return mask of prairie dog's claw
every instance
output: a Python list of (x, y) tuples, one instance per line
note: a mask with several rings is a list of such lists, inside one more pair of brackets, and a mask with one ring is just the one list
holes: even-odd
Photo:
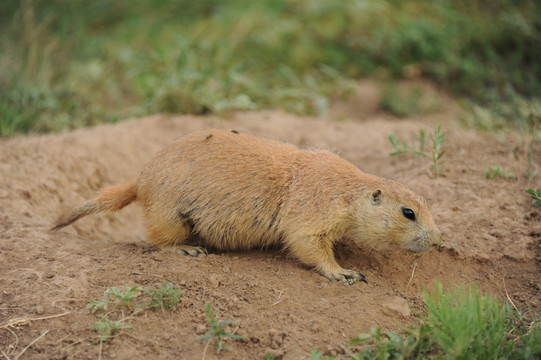
[(350, 285), (352, 285), (354, 282), (359, 281), (365, 282), (367, 285), (368, 283), (364, 275), (360, 273), (356, 272), (356, 276), (344, 275), (344, 276), (349, 284)]
[(344, 283), (348, 283), (350, 285), (357, 281), (361, 281), (367, 283), (368, 283), (364, 275), (358, 272), (351, 270), (341, 269), (333, 273), (321, 273), (327, 278), (332, 281), (336, 280)]
[(177, 246), (168, 247), (163, 249), (163, 250), (168, 251), (173, 251), (179, 254), (184, 255), (188, 255), (196, 257), (201, 254), (208, 255), (208, 251), (204, 248), (200, 246), (180, 245), (175, 245)]

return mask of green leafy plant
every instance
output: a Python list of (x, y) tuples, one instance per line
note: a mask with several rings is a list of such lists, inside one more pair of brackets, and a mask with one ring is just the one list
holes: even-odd
[(132, 312), (134, 308), (131, 303), (134, 299), (138, 298), (141, 294), (142, 288), (138, 286), (134, 286), (130, 287), (125, 286), (125, 292), (122, 292), (119, 287), (114, 287), (107, 289), (104, 293), (102, 300), (91, 300), (87, 306), (87, 308), (93, 313), (100, 309), (107, 311), (109, 303), (118, 304), (126, 308), (130, 312)]
[(129, 311), (132, 312), (134, 308), (131, 303), (131, 301), (139, 297), (141, 294), (142, 287), (136, 285), (136, 286), (129, 287), (125, 286), (126, 289), (125, 292), (122, 292), (119, 287), (113, 287), (109, 289), (105, 292), (109, 297), (109, 299), (114, 298), (118, 299), (118, 303)]
[[(124, 285), (122, 289), (116, 286), (106, 289), (101, 300), (92, 300), (88, 303), (87, 307), (93, 314), (100, 310), (105, 311), (112, 310), (105, 314), (97, 314), (99, 320), (93, 326), (100, 336), (100, 343), (105, 341), (114, 336), (114, 333), (120, 330), (134, 328), (130, 325), (126, 324), (121, 324), (123, 320), (114, 320), (114, 311), (120, 311), (129, 310), (130, 317), (146, 309), (154, 310), (160, 308), (164, 311), (173, 309), (180, 301), (183, 291), (175, 288), (173, 283), (165, 282), (158, 288), (145, 289), (139, 285), (131, 286)], [(111, 310), (109, 305), (116, 305), (116, 309)], [(150, 299), (144, 299), (143, 293)], [(138, 308), (140, 311), (133, 311)]]
[(414, 358), (419, 353), (424, 353), (420, 350), (426, 345), (426, 328), (421, 327), (418, 334), (408, 334), (400, 335), (394, 332), (390, 332), (385, 336), (380, 328), (371, 328), (370, 333), (363, 333), (351, 340), (350, 345), (370, 345), (351, 359), (355, 360), (368, 359), (403, 359)]
[(220, 353), (223, 348), (228, 349), (231, 348), (224, 343), (225, 338), (230, 338), (234, 340), (242, 339), (242, 336), (227, 332), (224, 328), (226, 326), (236, 322), (233, 320), (229, 320), (219, 321), (215, 318), (218, 311), (213, 309), (211, 304), (206, 304), (205, 309), (206, 309), (207, 319), (211, 326), (211, 329), (205, 333), (205, 335), (196, 339), (201, 341), (210, 340), (214, 339), (217, 344), (217, 353)]
[(516, 178), (516, 175), (512, 173), (507, 173), (504, 169), (499, 166), (490, 166), (485, 172), (486, 179), (487, 178), (493, 178), (497, 176), (505, 178)]
[(161, 309), (163, 313), (163, 311), (168, 310), (172, 310), (180, 301), (182, 295), (184, 291), (175, 288), (174, 284), (170, 282), (164, 282), (159, 289), (153, 288), (146, 291), (146, 295), (151, 299), (147, 306), (152, 310)]
[(88, 309), (93, 313), (101, 309), (107, 312), (109, 301), (108, 295), (104, 293), (102, 300), (90, 300), (90, 301), (86, 307)]
[(104, 342), (113, 337), (116, 332), (126, 329), (130, 329), (134, 327), (128, 324), (121, 324), (121, 321), (114, 321), (110, 319), (105, 315), (97, 315), (101, 320), (93, 324), (93, 326), (96, 330), (100, 336), (100, 342)]
[(529, 187), (526, 191), (531, 197), (533, 201), (534, 206), (539, 207), (541, 207), (541, 188), (536, 191), (534, 189), (530, 188)]
[(427, 138), (425, 129), (419, 129), (419, 135), (416, 139), (416, 143), (414, 143), (410, 146), (405, 140), (401, 142), (395, 134), (391, 134), (388, 138), (395, 151), (390, 155), (393, 156), (408, 154), (423, 157), (429, 159), (431, 162), (431, 168), (433, 176), (436, 178), (441, 175), (441, 166), (442, 162), (441, 159), (444, 155), (443, 146), (445, 142), (445, 133), (441, 133), (441, 125), (439, 125), (435, 128), (434, 133), (429, 134), (429, 139), (432, 146), (430, 150), (427, 149)]

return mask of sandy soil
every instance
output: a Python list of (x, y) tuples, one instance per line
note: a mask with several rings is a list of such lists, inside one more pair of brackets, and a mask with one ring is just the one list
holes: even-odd
[[(399, 121), (377, 111), (377, 96), (371, 83), (364, 83), (350, 101), (332, 106), (330, 120), (302, 118), (276, 111), (234, 114), (228, 117), (155, 116), (61, 134), (0, 139), (0, 354), (12, 360), (24, 351), (21, 358), (44, 359), (72, 358), (159, 359), (216, 359), (215, 348), (195, 339), (208, 330), (204, 308), (207, 302), (219, 309), (219, 319), (236, 319), (236, 324), (228, 329), (245, 337), (240, 341), (227, 341), (233, 348), (220, 354), (223, 359), (262, 359), (267, 351), (285, 359), (309, 358), (311, 349), (322, 349), (324, 353), (347, 359), (349, 339), (376, 326), (395, 331), (414, 321), (422, 308), (421, 291), (439, 279), (448, 287), (471, 282), (504, 298), (507, 293), (517, 307), (541, 308), (541, 210), (534, 207), (524, 191), (527, 187), (540, 187), (541, 175), (530, 183), (525, 180), (528, 138), (510, 133), (503, 144), (484, 133), (463, 129), (456, 121), (458, 106), (447, 97), (439, 112)], [(92, 215), (54, 234), (47, 231), (56, 215), (94, 195), (101, 187), (132, 178), (153, 153), (176, 138), (191, 131), (212, 126), (243, 131), (308, 147), (330, 148), (365, 171), (403, 182), (430, 200), (435, 220), (449, 244), (442, 252), (434, 251), (420, 255), (397, 250), (375, 251), (347, 238), (335, 248), (340, 265), (364, 272), (369, 282), (350, 286), (329, 281), (278, 250), (211, 254), (195, 258), (156, 250), (144, 239), (141, 210), (136, 203), (113, 215)], [(100, 299), (107, 288), (124, 284), (152, 286), (167, 280), (186, 290), (179, 305), (172, 313), (141, 311), (124, 321), (134, 326), (99, 347), (92, 325), (98, 319), (85, 308), (90, 299)], [(440, 122), (447, 133), (444, 176), (433, 180), (426, 159), (388, 156), (393, 151), (386, 137), (391, 133), (410, 140), (421, 126), (431, 130)], [(518, 179), (486, 179), (484, 173), (493, 164), (518, 175)], [(541, 146), (537, 148), (533, 159), (541, 165)]]

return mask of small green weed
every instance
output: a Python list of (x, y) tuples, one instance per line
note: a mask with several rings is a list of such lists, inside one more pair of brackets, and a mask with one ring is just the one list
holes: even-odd
[(90, 301), (86, 307), (88, 309), (93, 313), (101, 309), (105, 311), (107, 311), (109, 302), (108, 295), (107, 296), (104, 292), (104, 295), (102, 300), (90, 300)]
[(122, 292), (119, 287), (113, 287), (104, 292), (109, 295), (109, 298), (114, 297), (119, 301), (119, 304), (126, 308), (128, 311), (132, 312), (134, 308), (131, 303), (131, 301), (139, 297), (141, 293), (142, 288), (138, 286), (134, 286), (130, 287), (125, 286), (127, 291)]
[(431, 167), (432, 173), (435, 179), (441, 175), (441, 166), (442, 162), (441, 159), (444, 154), (443, 147), (445, 140), (445, 133), (441, 133), (441, 125), (438, 125), (434, 131), (434, 133), (429, 135), (429, 138), (432, 144), (431, 152), (427, 150), (427, 138), (425, 129), (419, 129), (419, 135), (416, 139), (417, 144), (413, 143), (412, 147), (405, 141), (401, 142), (395, 134), (391, 134), (388, 138), (395, 150), (391, 155), (392, 156), (407, 154), (424, 157), (430, 160), (432, 164)]
[(310, 359), (313, 360), (333, 360), (336, 358), (333, 356), (323, 356), (323, 352), (320, 350), (314, 349), (311, 351), (311, 355)]
[(516, 175), (512, 173), (507, 173), (504, 169), (499, 166), (490, 166), (485, 172), (486, 179), (487, 178), (493, 178), (497, 176), (499, 176), (505, 178), (516, 178)]
[[(104, 293), (102, 300), (91, 300), (87, 306), (87, 310), (88, 308), (93, 313), (100, 309), (107, 311), (109, 303), (118, 304), (126, 308), (129, 312), (133, 312), (134, 308), (131, 303), (134, 299), (138, 298), (141, 294), (142, 288), (138, 286), (134, 286), (130, 287), (125, 286), (126, 290), (125, 292), (122, 292), (119, 287), (114, 287), (107, 289)], [(114, 301), (116, 298), (118, 302)]]
[(538, 189), (537, 192), (533, 189), (532, 188), (528, 188), (526, 191), (531, 197), (533, 201), (532, 201), (535, 207), (541, 207), (541, 188)]
[[(112, 287), (105, 290), (101, 300), (91, 300), (88, 304), (86, 308), (95, 313), (100, 310), (104, 311), (108, 311), (111, 304), (117, 306), (116, 312), (119, 306), (123, 316), (124, 310), (127, 310), (132, 316), (146, 309), (154, 310), (160, 308), (164, 311), (165, 309), (172, 310), (180, 301), (183, 291), (176, 289), (173, 284), (169, 282), (165, 282), (158, 288), (145, 289), (139, 285), (131, 286), (123, 285), (124, 291), (119, 287)], [(121, 325), (122, 320), (117, 321), (110, 318), (113, 315), (114, 311), (104, 314), (97, 315), (100, 320), (93, 325), (100, 337), (100, 343), (114, 336), (114, 333), (120, 330), (133, 328), (130, 324)], [(144, 293), (149, 298), (147, 301), (143, 295)], [(139, 309), (139, 311), (134, 310)]]
[(122, 321), (114, 321), (110, 319), (105, 315), (97, 315), (102, 320), (97, 322), (92, 326), (94, 327), (100, 336), (100, 342), (104, 342), (113, 337), (115, 333), (121, 330), (134, 328), (128, 324), (122, 325), (120, 322)]
[(372, 359), (401, 359), (412, 358), (417, 351), (417, 347), (423, 338), (420, 334), (422, 330), (422, 327), (419, 331), (419, 339), (411, 335), (405, 335), (403, 337), (393, 332), (388, 333), (386, 337), (380, 328), (371, 328), (370, 333), (364, 333), (351, 340), (350, 344), (351, 346), (368, 344), (371, 346), (356, 354), (357, 355), (351, 359), (357, 360)]
[(146, 291), (146, 295), (151, 298), (150, 302), (148, 304), (149, 309), (153, 310), (160, 309), (163, 311), (168, 310), (172, 310), (180, 301), (182, 294), (185, 292), (175, 288), (171, 282), (164, 282), (159, 289), (153, 288)]
[(218, 311), (213, 309), (211, 304), (206, 304), (205, 308), (206, 310), (208, 322), (210, 323), (211, 329), (203, 336), (196, 339), (202, 341), (214, 339), (217, 341), (217, 354), (223, 349), (229, 349), (229, 346), (225, 345), (224, 340), (226, 338), (230, 338), (234, 340), (242, 339), (242, 336), (241, 336), (225, 331), (224, 327), (231, 324), (235, 322), (234, 320), (229, 320), (219, 321), (215, 318)]

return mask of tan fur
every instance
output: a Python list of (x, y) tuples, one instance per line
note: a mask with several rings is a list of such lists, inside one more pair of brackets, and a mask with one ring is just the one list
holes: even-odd
[[(213, 129), (195, 133), (179, 139), (158, 153), (144, 168), (137, 179), (130, 183), (106, 189), (97, 197), (58, 219), (53, 229), (59, 229), (88, 214), (99, 211), (115, 211), (137, 199), (143, 205), (148, 239), (158, 248), (175, 248), (187, 254), (196, 255), (206, 250), (187, 244), (191, 243), (223, 250), (237, 250), (281, 245), (305, 264), (313, 267), (328, 279), (345, 281), (349, 278), (364, 279), (361, 273), (341, 268), (336, 262), (333, 253), (333, 244), (345, 236), (350, 236), (376, 248), (394, 246), (413, 251), (426, 251), (441, 241), (441, 234), (434, 223), (425, 200), (400, 183), (364, 173), (350, 163), (327, 151), (304, 151), (290, 145), (234, 132)], [(402, 212), (402, 207), (414, 210), (416, 221), (408, 220)]]

